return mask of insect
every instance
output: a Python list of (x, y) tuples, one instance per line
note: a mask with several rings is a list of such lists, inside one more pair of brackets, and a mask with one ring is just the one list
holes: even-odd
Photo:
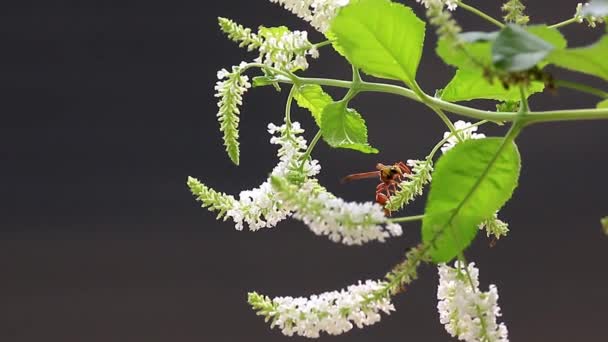
[[(385, 165), (379, 162), (376, 166), (376, 171), (367, 172), (352, 174), (345, 177), (340, 181), (343, 183), (355, 180), (379, 177), (381, 183), (376, 186), (376, 196), (375, 198), (376, 202), (384, 207), (390, 198), (397, 190), (397, 185), (402, 181), (404, 176), (412, 173), (408, 166), (404, 162), (400, 161), (390, 165)], [(391, 211), (385, 208), (385, 214), (390, 217)]]

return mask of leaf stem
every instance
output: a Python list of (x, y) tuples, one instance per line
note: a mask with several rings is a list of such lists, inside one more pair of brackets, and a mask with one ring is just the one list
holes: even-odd
[(295, 93), (296, 89), (296, 85), (293, 85), (290, 91), (286, 102), (285, 111), (285, 119), (287, 127), (290, 128), (292, 124), (291, 117), (291, 108), (293, 97)]
[(325, 40), (325, 41), (314, 44), (313, 45), (314, 47), (318, 49), (320, 48), (331, 44), (331, 41), (329, 40)]
[(303, 169), (306, 160), (310, 157), (313, 150), (318, 142), (322, 136), (322, 133), (320, 129), (316, 134), (305, 152), (300, 158), (301, 162), (300, 169)]
[(417, 215), (415, 216), (407, 216), (405, 217), (391, 218), (387, 220), (392, 223), (397, 223), (410, 222), (419, 221), (423, 220), (424, 216), (425, 215)]
[(599, 89), (586, 85), (575, 82), (568, 81), (564, 80), (555, 81), (556, 86), (571, 89), (576, 90), (587, 93), (597, 96), (601, 98), (608, 98), (608, 92)]
[(458, 5), (458, 6), (476, 15), (501, 28), (502, 28), (506, 26), (501, 22), (496, 19), (495, 19), (482, 11), (472, 6), (466, 4), (459, 0)]
[(557, 29), (568, 25), (574, 23), (578, 22), (578, 21), (575, 17), (568, 19), (558, 23), (548, 26), (549, 28), (553, 28)]
[[(578, 120), (608, 120), (608, 108), (602, 108), (600, 109), (575, 109), (531, 112), (525, 119), (526, 124), (531, 124), (543, 122), (571, 121)], [(426, 95), (427, 101), (446, 111), (474, 119), (494, 121), (495, 122), (505, 121), (514, 122), (519, 118), (518, 113), (514, 112), (499, 112), (487, 111), (461, 105), (449, 102), (433, 97)], [(412, 90), (395, 85), (379, 83), (363, 82), (358, 87), (361, 92), (373, 92), (388, 93), (402, 96), (420, 102), (424, 102)], [(314, 84), (344, 88), (351, 88), (352, 82), (348, 81), (331, 79), (317, 78), (302, 78), (298, 77), (296, 81), (300, 84)], [(279, 77), (277, 81), (284, 83), (294, 83), (292, 79)]]

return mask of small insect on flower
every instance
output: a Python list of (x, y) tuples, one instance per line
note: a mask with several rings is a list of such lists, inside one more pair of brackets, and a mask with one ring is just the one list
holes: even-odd
[[(409, 167), (404, 162), (400, 161), (391, 165), (385, 165), (379, 162), (376, 166), (377, 171), (352, 174), (345, 177), (340, 181), (343, 183), (349, 181), (362, 179), (379, 177), (381, 183), (376, 186), (376, 195), (375, 199), (378, 204), (385, 206), (389, 200), (389, 199), (397, 190), (397, 186), (403, 179), (404, 175), (411, 175), (412, 173)], [(391, 216), (391, 210), (385, 209), (386, 216)]]

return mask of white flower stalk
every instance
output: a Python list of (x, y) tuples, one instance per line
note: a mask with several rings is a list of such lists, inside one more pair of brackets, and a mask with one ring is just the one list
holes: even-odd
[(238, 66), (233, 66), (231, 71), (224, 69), (218, 71), (217, 75), (218, 81), (215, 87), (216, 92), (215, 96), (219, 98), (218, 105), (219, 109), (217, 115), (220, 125), (220, 129), (223, 133), (224, 145), (229, 156), (235, 164), (239, 165), (239, 145), (238, 138), (239, 136), (238, 129), (240, 109), (239, 108), (242, 104), (244, 94), (251, 85), (247, 76), (240, 74), (247, 63), (242, 63)]
[(227, 18), (219, 17), (218, 22), (221, 30), (227, 35), (229, 39), (235, 42), (239, 43), (239, 47), (246, 47), (248, 51), (253, 51), (251, 50), (258, 49), (262, 45), (263, 41), (262, 37), (252, 32), (251, 28), (246, 28), (239, 24)]
[(444, 264), (439, 265), (439, 283), (437, 295), (438, 301), (438, 309), (441, 323), (445, 325), (446, 331), (453, 337), (457, 337), (460, 341), (475, 342), (508, 342), (508, 329), (503, 323), (497, 324), (496, 319), (502, 315), (498, 304), (498, 294), (496, 286), (490, 284), (488, 292), (479, 291), (478, 271), (473, 262), (466, 266), (457, 261), (453, 268)]
[(497, 218), (497, 214), (499, 213), (495, 213), (494, 217), (483, 221), (479, 226), (480, 231), (484, 229), (486, 230), (487, 237), (494, 236), (495, 239), (498, 240), (502, 237), (507, 235), (509, 231), (509, 224)]
[(283, 206), (293, 211), (293, 217), (302, 221), (317, 235), (325, 235), (335, 242), (340, 242), (347, 245), (360, 245), (374, 240), (383, 242), (389, 237), (402, 235), (402, 227), (395, 223), (389, 223), (380, 204), (369, 202), (362, 203), (348, 202), (336, 197), (318, 184), (315, 180), (309, 180), (300, 186), (291, 184), (284, 179), (273, 177), (272, 184), (277, 196), (282, 200)]
[[(190, 177), (188, 181), (188, 185), (195, 196), (211, 211), (219, 211), (218, 217), (231, 218), (235, 223), (236, 230), (242, 230), (246, 223), (252, 231), (262, 228), (273, 227), (280, 221), (291, 215), (291, 211), (282, 205), (273, 190), (268, 180), (255, 189), (241, 191), (238, 201), (232, 196), (217, 192), (209, 188), (195, 179)], [(307, 160), (302, 163), (300, 160), (307, 147), (306, 141), (300, 136), (304, 131), (299, 123), (295, 122), (290, 125), (285, 125), (278, 127), (272, 124), (269, 125), (269, 131), (273, 136), (270, 143), (281, 146), (278, 151), (279, 164), (272, 170), (271, 177), (283, 177), (297, 181), (302, 181), (319, 173), (320, 167), (316, 160)]]
[(396, 211), (401, 209), (412, 201), (417, 196), (422, 195), (424, 187), (427, 184), (432, 180), (433, 164), (432, 159), (428, 158), (422, 161), (420, 160), (408, 160), (407, 165), (412, 169), (412, 175), (409, 175), (409, 179), (401, 182), (398, 186), (399, 188), (395, 194), (390, 197), (389, 201), (386, 205), (385, 208), (391, 211)]
[(220, 17), (218, 20), (221, 30), (226, 33), (229, 39), (238, 43), (240, 47), (246, 47), (248, 51), (259, 50), (259, 55), (254, 62), (261, 63), (286, 71), (305, 70), (309, 65), (306, 57), (318, 58), (319, 54), (317, 48), (308, 39), (308, 35), (306, 31), (291, 31), (283, 26), (270, 28), (260, 27), (257, 33), (252, 33), (252, 30), (241, 25), (229, 19)]
[(376, 297), (372, 295), (386, 285), (384, 282), (368, 280), (363, 283), (349, 286), (346, 290), (326, 292), (318, 295), (313, 295), (308, 298), (279, 297), (271, 298), (253, 292), (249, 294), (248, 300), (258, 315), (265, 316), (266, 321), (271, 320), (271, 327), (278, 327), (284, 335), (290, 336), (297, 335), (312, 338), (318, 338), (322, 332), (332, 335), (338, 335), (347, 332), (355, 326), (359, 328), (376, 323), (381, 319), (381, 312), (388, 314), (395, 309), (389, 297)]
[(315, 29), (324, 34), (328, 29), (332, 20), (336, 16), (339, 9), (349, 4), (349, 0), (270, 0), (271, 2), (279, 4), (299, 17), (309, 22)]
[[(227, 211), (226, 215), (234, 220), (237, 230), (242, 230), (245, 222), (250, 230), (254, 231), (263, 228), (273, 227), (280, 221), (292, 214), (288, 207), (282, 204), (273, 190), (269, 179), (257, 188), (243, 191), (239, 194), (239, 199), (231, 209)], [(311, 177), (319, 173), (320, 167), (316, 160), (306, 160), (300, 169), (301, 159), (307, 147), (306, 141), (301, 135), (304, 131), (298, 122), (294, 122), (290, 125), (285, 124), (279, 127), (272, 124), (268, 124), (268, 132), (274, 136), (269, 141), (273, 144), (281, 146), (278, 151), (279, 162), (271, 173), (271, 177), (278, 177), (297, 178), (301, 180)]]
[(432, 6), (434, 5), (439, 6), (444, 6), (448, 8), (448, 10), (452, 11), (456, 10), (457, 6), (458, 6), (459, 0), (416, 0), (416, 2), (420, 3), (426, 7), (427, 9)]
[[(454, 126), (458, 132), (454, 135), (450, 132), (444, 132), (444, 139), (448, 139), (445, 144), (441, 148), (441, 152), (445, 153), (454, 147), (458, 143), (462, 140), (463, 141), (473, 139), (481, 139), (487, 137), (483, 134), (479, 133), (474, 133), (478, 130), (478, 126), (473, 126), (470, 122), (460, 121), (455, 121)], [(460, 140), (457, 138), (460, 137)]]
[(600, 17), (598, 17), (591, 15), (584, 14), (584, 9), (590, 4), (588, 3), (578, 3), (576, 8), (576, 12), (574, 16), (575, 20), (580, 23), (587, 22), (588, 26), (594, 28), (599, 24), (603, 23), (604, 19)]

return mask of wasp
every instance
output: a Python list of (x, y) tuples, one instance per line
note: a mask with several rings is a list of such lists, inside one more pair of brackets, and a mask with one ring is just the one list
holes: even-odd
[[(402, 160), (391, 165), (385, 165), (379, 162), (376, 166), (376, 171), (351, 174), (343, 178), (341, 182), (344, 183), (350, 181), (378, 177), (381, 182), (376, 187), (376, 192), (375, 201), (379, 204), (384, 207), (392, 195), (396, 193), (398, 184), (408, 175), (412, 174), (411, 170)], [(390, 217), (391, 211), (385, 208), (385, 214)]]

